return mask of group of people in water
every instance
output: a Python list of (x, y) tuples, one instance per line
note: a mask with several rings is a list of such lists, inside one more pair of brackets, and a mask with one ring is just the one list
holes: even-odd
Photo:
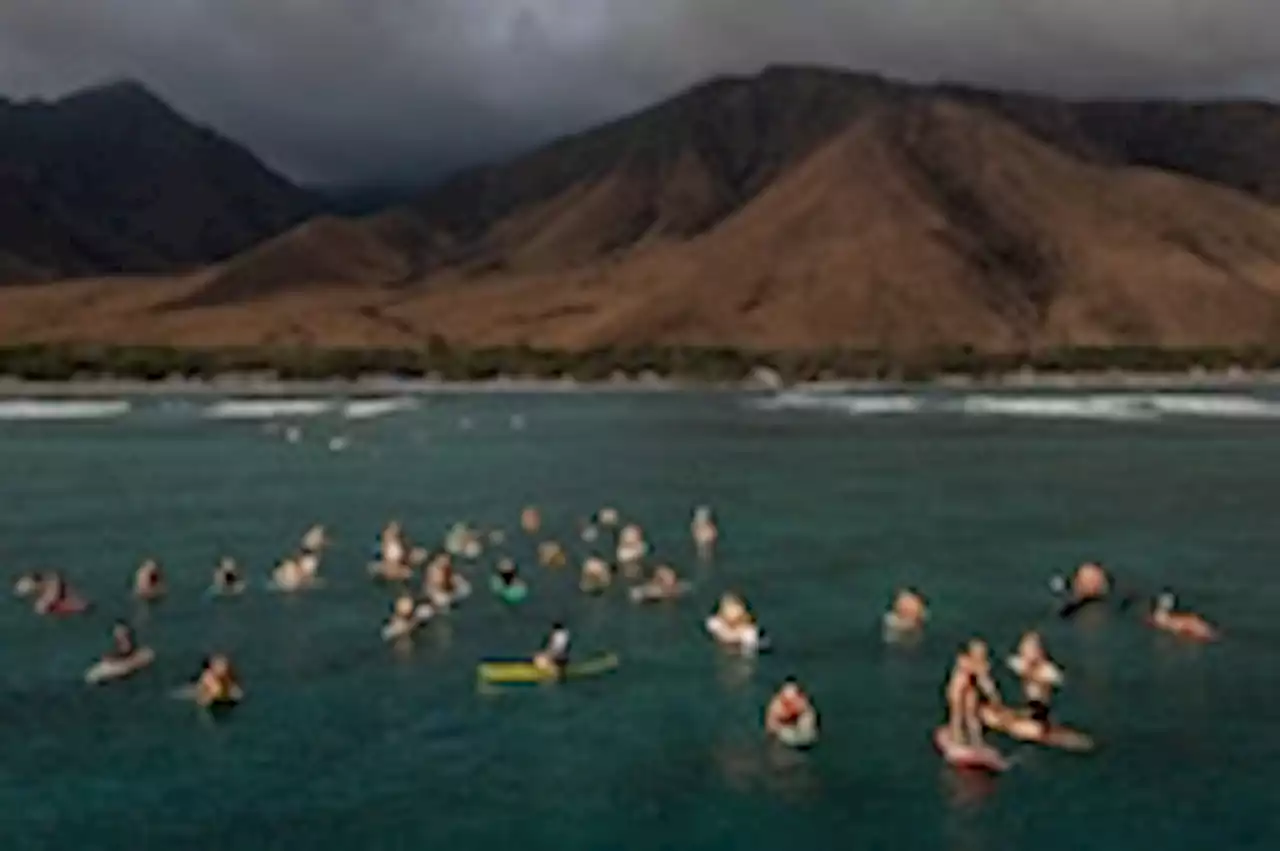
[[(1056, 723), (1051, 708), (1056, 691), (1064, 685), (1064, 672), (1048, 653), (1038, 630), (1025, 632), (1005, 664), (1019, 680), (1024, 705), (1015, 708), (1004, 701), (993, 675), (989, 646), (982, 638), (973, 638), (957, 652), (943, 691), (947, 719), (934, 738), (946, 757), (956, 764), (998, 770), (1002, 759), (984, 740), (984, 731), (992, 730), (1016, 739), (1082, 750), (1091, 747), (1089, 736)], [(457, 606), (472, 593), (471, 585), (458, 569), (455, 560), (476, 561), (487, 547), (500, 548), (489, 586), (497, 598), (514, 605), (524, 599), (529, 587), (511, 556), (500, 553), (506, 534), (496, 529), (485, 532), (462, 523), (450, 528), (438, 552), (410, 542), (401, 523), (393, 520), (382, 529), (369, 570), (373, 578), (399, 586), (382, 633), (385, 640), (404, 640), (436, 614)], [(618, 573), (633, 580), (629, 596), (635, 603), (678, 599), (691, 588), (668, 563), (656, 563), (645, 579), (645, 565), (652, 550), (639, 523), (623, 524), (616, 509), (604, 508), (579, 524), (579, 535), (589, 552), (582, 561), (579, 588), (594, 595), (610, 587)], [(770, 701), (764, 715), (764, 731), (790, 746), (808, 746), (817, 738), (817, 711), (797, 680), (789, 677)], [(735, 592), (725, 592), (704, 626), (716, 643), (748, 655), (768, 649), (769, 641), (744, 599)], [(332, 544), (324, 526), (316, 525), (305, 532), (295, 552), (275, 566), (269, 584), (275, 591), (296, 592), (318, 585), (322, 553)], [(133, 627), (125, 620), (113, 623), (110, 649), (85, 676), (91, 683), (121, 678), (149, 665), (155, 653), (138, 643)], [(87, 612), (89, 603), (70, 588), (61, 573), (26, 574), (14, 585), (17, 595), (33, 598), (36, 613), (53, 616)], [(237, 704), (244, 694), (230, 659), (222, 653), (207, 658), (197, 679), (182, 693), (210, 709)], [(1112, 580), (1100, 565), (1086, 562), (1068, 579), (1055, 580), (1053, 587), (1064, 599), (1059, 614), (1070, 618), (1086, 607), (1115, 598)], [(896, 641), (922, 634), (930, 614), (924, 599), (915, 589), (901, 588), (883, 618), (885, 637)], [(1201, 642), (1218, 637), (1215, 629), (1198, 614), (1177, 611), (1172, 593), (1159, 594), (1146, 620), (1152, 627)], [(570, 665), (572, 636), (566, 624), (557, 621), (529, 663), (550, 678), (562, 678)], [(536, 558), (543, 567), (560, 568), (568, 563), (567, 549), (557, 541), (541, 539), (542, 519), (536, 507), (525, 507), (520, 516), (521, 530), (536, 543)], [(133, 575), (133, 597), (150, 604), (167, 594), (166, 576), (159, 562), (147, 558)], [(701, 559), (712, 559), (720, 533), (708, 506), (696, 508), (689, 528), (695, 550)], [(210, 596), (236, 596), (247, 589), (246, 579), (234, 559), (224, 558), (213, 568)], [(612, 561), (602, 554), (601, 537), (607, 530), (613, 537)], [(1135, 597), (1121, 597), (1121, 607), (1129, 607)]]

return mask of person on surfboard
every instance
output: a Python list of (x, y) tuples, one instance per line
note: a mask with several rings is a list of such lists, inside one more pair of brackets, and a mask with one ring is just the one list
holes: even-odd
[(1045, 650), (1039, 633), (1034, 630), (1024, 634), (1015, 653), (1009, 660), (1009, 667), (1019, 676), (1027, 703), (1029, 717), (1047, 731), (1050, 724), (1050, 705), (1054, 689), (1062, 683), (1061, 669), (1054, 663)]
[(979, 713), (979, 707), (984, 701), (997, 706), (1003, 706), (1003, 701), (991, 676), (988, 648), (984, 641), (975, 638), (958, 654), (945, 690), (945, 695), (948, 711), (948, 727), (952, 742), (980, 748), (984, 745), (982, 734), (983, 725)]
[(771, 701), (766, 711), (765, 722), (766, 731), (772, 735), (776, 735), (782, 730), (794, 727), (807, 715), (815, 711), (808, 697), (801, 689), (794, 677), (788, 677)]
[(571, 633), (560, 621), (553, 624), (543, 650), (533, 657), (533, 664), (540, 669), (546, 671), (553, 671), (559, 676), (563, 676), (564, 672), (568, 665), (571, 641)]

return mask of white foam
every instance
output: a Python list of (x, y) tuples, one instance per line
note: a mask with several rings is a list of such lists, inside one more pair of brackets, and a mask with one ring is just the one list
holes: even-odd
[(958, 408), (964, 414), (976, 416), (1004, 416), (1046, 419), (1074, 419), (1126, 421), (1155, 419), (1160, 415), (1144, 403), (1144, 398), (1130, 395), (1106, 394), (1059, 396), (1025, 395), (979, 395), (962, 397), (958, 402)]
[(397, 397), (395, 398), (355, 400), (347, 402), (344, 406), (342, 412), (343, 416), (348, 419), (371, 419), (416, 408), (417, 402), (411, 397)]
[(785, 392), (758, 402), (757, 407), (766, 410), (822, 410), (838, 412), (851, 416), (872, 416), (915, 413), (922, 408), (923, 402), (919, 397), (903, 394), (876, 395), (862, 394), (827, 394), (796, 392)]
[(113, 418), (125, 415), (131, 410), (131, 403), (124, 400), (75, 401), (35, 400), (9, 400), (0, 402), (0, 420), (17, 421), (92, 420)]
[(1271, 419), (1280, 418), (1280, 402), (1239, 395), (1199, 394), (1155, 394), (1147, 397), (1147, 403), (1157, 411), (1171, 415), (1239, 419)]
[(320, 415), (332, 409), (334, 404), (326, 400), (304, 399), (232, 399), (214, 403), (204, 410), (204, 417), (214, 419), (236, 419), (247, 420), (293, 417), (308, 417)]

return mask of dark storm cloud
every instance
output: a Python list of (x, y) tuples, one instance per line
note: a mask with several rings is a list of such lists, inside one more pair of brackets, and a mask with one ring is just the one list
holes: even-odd
[(714, 73), (755, 70), (771, 61), (831, 63), (919, 79), (946, 78), (1080, 94), (1280, 93), (1280, 0), (5, 0), (0, 5), (0, 91), (15, 95), (53, 95), (100, 79), (127, 76), (142, 80), (189, 114), (247, 143), (270, 162), (303, 179), (350, 180), (468, 162), (627, 110)]

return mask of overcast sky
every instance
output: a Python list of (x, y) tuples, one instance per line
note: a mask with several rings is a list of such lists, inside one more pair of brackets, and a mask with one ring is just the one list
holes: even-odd
[(1085, 95), (1241, 93), (1280, 99), (1280, 0), (0, 0), (0, 92), (11, 96), (52, 95), (108, 78), (138, 78), (187, 114), (244, 142), (270, 164), (303, 181), (344, 182), (431, 172), (499, 154), (643, 105), (717, 72), (752, 71), (774, 61), (836, 64), (922, 80), (942, 78)]

